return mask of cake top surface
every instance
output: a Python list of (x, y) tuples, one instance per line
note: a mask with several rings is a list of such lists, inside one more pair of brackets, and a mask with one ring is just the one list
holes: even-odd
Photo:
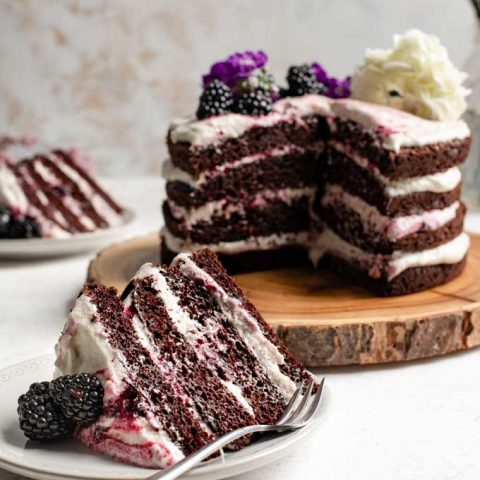
[(470, 135), (470, 131), (466, 123), (461, 120), (444, 122), (428, 120), (403, 111), (384, 106), (352, 99), (338, 100), (332, 104), (332, 110), (334, 115), (339, 118), (353, 121), (357, 123), (380, 139), (383, 147), (389, 149), (397, 151), (402, 147), (413, 147), (451, 141), (455, 139), (464, 139)]
[(236, 138), (242, 135), (249, 129), (255, 127), (267, 127), (272, 126), (282, 121), (289, 121), (309, 115), (318, 115), (329, 116), (331, 112), (330, 106), (331, 102), (329, 98), (319, 95), (306, 95), (302, 97), (286, 98), (275, 103), (273, 111), (266, 115), (256, 116), (233, 113), (228, 113), (223, 115), (213, 116), (199, 120), (194, 117), (186, 117), (174, 120), (170, 126), (170, 137), (173, 143), (184, 142), (199, 146), (205, 146), (229, 138)]
[(471, 134), (465, 121), (431, 121), (394, 108), (352, 99), (332, 99), (321, 95), (312, 94), (299, 97), (289, 97), (275, 103), (272, 113), (261, 116), (254, 116), (232, 113), (209, 117), (200, 121), (193, 117), (188, 117), (175, 120), (171, 123), (169, 133), (172, 143), (185, 142), (201, 148), (231, 138), (238, 138), (251, 128), (258, 127), (269, 127), (283, 121), (295, 121), (309, 115), (319, 115), (329, 117), (335, 117), (356, 122), (379, 139), (384, 148), (396, 151), (403, 147), (422, 146), (466, 138)]

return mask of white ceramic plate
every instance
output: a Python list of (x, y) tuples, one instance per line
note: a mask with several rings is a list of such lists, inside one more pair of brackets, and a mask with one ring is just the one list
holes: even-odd
[[(0, 468), (34, 479), (45, 480), (75, 479), (90, 480), (141, 480), (151, 475), (155, 471), (122, 464), (91, 451), (74, 439), (46, 444), (41, 444), (27, 440), (19, 429), (16, 410), (18, 397), (27, 390), (31, 383), (51, 378), (53, 370), (53, 357), (49, 355), (34, 359), (0, 370), (1, 407), (0, 412)], [(214, 480), (228, 477), (249, 471), (279, 459), (313, 433), (319, 426), (318, 420), (328, 406), (328, 390), (326, 390), (317, 419), (304, 429), (279, 436), (271, 437), (260, 440), (238, 452), (228, 453), (222, 458), (210, 460), (188, 474), (189, 478)]]
[(21, 258), (50, 257), (75, 254), (97, 249), (122, 238), (127, 232), (129, 227), (135, 218), (135, 214), (130, 210), (124, 209), (121, 225), (105, 229), (101, 229), (91, 233), (76, 234), (70, 237), (59, 239), (51, 239), (45, 238), (0, 240), (0, 257), (7, 258)]

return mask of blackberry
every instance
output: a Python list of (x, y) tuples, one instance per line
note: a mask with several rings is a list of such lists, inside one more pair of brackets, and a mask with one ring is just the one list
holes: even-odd
[(235, 111), (242, 114), (258, 116), (268, 114), (272, 109), (273, 104), (271, 94), (263, 89), (256, 89), (254, 90), (248, 91), (242, 94), (236, 99), (235, 106)]
[(40, 229), (36, 221), (32, 217), (28, 217), (18, 218), (19, 219), (12, 218), (10, 222), (9, 228), (7, 234), (8, 238), (14, 239), (23, 238), (37, 238), (41, 237)]
[(103, 388), (100, 382), (96, 376), (82, 372), (81, 374), (62, 376), (50, 382), (49, 389), (49, 393), (53, 401), (67, 418), (82, 425), (87, 425), (93, 423), (99, 416), (101, 412), (103, 404)]
[(20, 428), (29, 439), (38, 441), (45, 440), (52, 440), (66, 435), (72, 432), (73, 428), (73, 423), (67, 419), (53, 402), (48, 392), (49, 388), (49, 382), (33, 383), (27, 392), (19, 397), (17, 410), (19, 417)]
[(0, 205), (0, 238), (4, 238), (8, 236), (9, 225), (11, 220), (11, 216), (10, 209), (5, 205)]
[(200, 102), (196, 114), (198, 119), (201, 119), (222, 114), (232, 110), (233, 102), (233, 97), (230, 88), (218, 79), (214, 79), (208, 83), (200, 98)]
[(307, 64), (303, 64), (298, 66), (291, 66), (288, 71), (287, 80), (289, 87), (289, 92), (290, 96), (301, 96), (307, 94), (315, 93), (317, 94), (324, 93), (325, 87), (317, 81), (315, 74), (311, 66)]

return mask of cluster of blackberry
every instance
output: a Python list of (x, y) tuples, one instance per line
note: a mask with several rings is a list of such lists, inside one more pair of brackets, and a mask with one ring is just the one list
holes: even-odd
[(18, 398), (18, 411), (20, 427), (28, 438), (39, 441), (55, 439), (70, 434), (77, 425), (87, 425), (93, 423), (100, 415), (103, 404), (103, 388), (98, 378), (90, 374), (84, 373), (75, 375), (60, 377), (50, 382), (33, 383), (27, 392)]
[(308, 63), (296, 66), (291, 66), (288, 71), (287, 78), (288, 87), (285, 91), (285, 96), (301, 96), (307, 94), (324, 94), (326, 90), (325, 86), (317, 80), (317, 78), (313, 69)]
[(10, 209), (4, 205), (0, 205), (0, 238), (12, 239), (23, 238), (36, 238), (41, 237), (41, 233), (37, 223), (32, 217), (14, 217), (11, 213)]
[[(271, 93), (263, 88), (258, 88), (251, 90), (247, 90), (239, 94), (235, 94), (226, 84), (217, 79), (213, 79), (208, 84), (201, 95), (199, 106), (197, 110), (197, 118), (202, 119), (227, 113), (232, 112), (249, 115), (254, 115), (258, 116), (267, 114), (271, 112), (274, 100)], [(326, 86), (318, 80), (314, 70), (311, 65), (307, 64), (291, 66), (288, 71), (287, 78), (288, 87), (280, 89), (280, 97), (299, 96), (307, 94), (326, 94)]]
[(197, 118), (201, 119), (230, 112), (259, 116), (269, 113), (272, 109), (273, 102), (271, 94), (267, 91), (261, 88), (246, 91), (238, 95), (234, 95), (229, 87), (219, 80), (214, 78), (207, 86), (200, 97), (200, 102), (197, 111)]

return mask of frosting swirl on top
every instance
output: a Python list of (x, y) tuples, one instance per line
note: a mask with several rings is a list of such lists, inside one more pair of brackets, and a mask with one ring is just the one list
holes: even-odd
[(431, 120), (450, 121), (459, 119), (466, 110), (466, 96), (471, 92), (462, 85), (467, 75), (456, 68), (450, 60), (446, 49), (435, 35), (428, 35), (419, 30), (413, 29), (402, 35), (395, 35), (393, 49), (367, 49), (364, 63), (357, 69), (352, 78), (352, 97), (361, 100), (391, 106)]

